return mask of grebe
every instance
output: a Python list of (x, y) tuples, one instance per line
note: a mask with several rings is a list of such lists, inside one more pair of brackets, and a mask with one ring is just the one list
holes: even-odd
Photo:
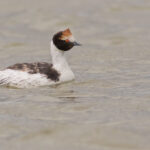
[(50, 64), (45, 62), (27, 63), (20, 63), (10, 66), (5, 69), (0, 71), (0, 85), (10, 86), (20, 88), (25, 88), (41, 86), (48, 85), (52, 85), (61, 83), (73, 80), (75, 77), (66, 60), (65, 57), (64, 53), (69, 50), (75, 46), (79, 46), (82, 44), (77, 43), (74, 38), (69, 28), (67, 29), (59, 32), (54, 35), (51, 41), (51, 50), (52, 64)]

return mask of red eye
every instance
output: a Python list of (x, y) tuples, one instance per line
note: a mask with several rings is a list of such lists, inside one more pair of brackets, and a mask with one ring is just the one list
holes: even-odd
[(70, 42), (68, 39), (65, 40), (67, 43)]

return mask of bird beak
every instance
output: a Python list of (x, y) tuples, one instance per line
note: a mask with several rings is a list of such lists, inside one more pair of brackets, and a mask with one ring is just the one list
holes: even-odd
[(81, 46), (81, 44), (76, 42), (77, 41), (73, 42), (74, 46)]

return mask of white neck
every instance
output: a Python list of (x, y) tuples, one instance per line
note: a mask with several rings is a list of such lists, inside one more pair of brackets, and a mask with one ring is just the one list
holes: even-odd
[[(64, 78), (64, 76), (68, 78), (68, 75), (70, 79), (74, 78), (74, 75), (67, 62), (64, 54), (65, 52), (60, 50), (57, 48), (56, 47), (53, 42), (52, 40), (51, 42), (51, 51), (52, 61), (54, 69), (55, 69), (60, 72), (60, 73), (63, 77)], [(64, 80), (68, 80), (69, 79), (62, 79)]]

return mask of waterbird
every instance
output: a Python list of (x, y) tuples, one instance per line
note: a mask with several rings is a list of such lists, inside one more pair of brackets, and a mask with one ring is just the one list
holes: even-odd
[(66, 29), (55, 34), (54, 35), (51, 41), (50, 46), (51, 51), (50, 51), (52, 59), (52, 63), (43, 62), (27, 63), (18, 63), (8, 67), (2, 70), (0, 70), (0, 85), (9, 86), (7, 87), (25, 88), (41, 86), (58, 84), (74, 80), (75, 76), (68, 64), (65, 57), (65, 52), (69, 51), (70, 50), (75, 46), (81, 46), (81, 44), (76, 42), (76, 41), (69, 28)]

